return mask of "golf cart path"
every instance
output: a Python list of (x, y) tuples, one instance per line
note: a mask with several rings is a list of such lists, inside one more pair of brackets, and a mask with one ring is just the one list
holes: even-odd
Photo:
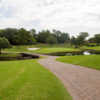
[(99, 71), (92, 69), (87, 68), (78, 66), (77, 65), (67, 64), (61, 62), (55, 61), (56, 57), (52, 56), (48, 56), (44, 58), (39, 60), (39, 63), (48, 69), (56, 75), (63, 83), (65, 87), (69, 92), (73, 99), (74, 100), (100, 100), (100, 71)]

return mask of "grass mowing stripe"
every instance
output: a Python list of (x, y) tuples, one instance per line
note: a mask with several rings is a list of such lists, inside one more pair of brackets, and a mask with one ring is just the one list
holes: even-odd
[[(0, 62), (0, 96), (1, 100), (72, 100), (72, 99), (68, 93), (67, 94), (66, 90), (60, 81), (50, 72), (44, 68), (39, 64), (38, 64), (36, 60), (25, 60), (21, 61), (12, 61)], [(5, 88), (2, 88), (3, 87)]]

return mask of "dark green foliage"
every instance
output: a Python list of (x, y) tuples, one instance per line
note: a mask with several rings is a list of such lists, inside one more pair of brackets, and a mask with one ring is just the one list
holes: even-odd
[(56, 44), (57, 42), (56, 36), (55, 38), (53, 35), (51, 35), (47, 38), (46, 42), (49, 44)]
[(93, 38), (92, 36), (89, 40), (88, 39), (89, 43), (96, 43), (96, 45), (100, 45), (100, 34), (95, 34)]
[(74, 45), (75, 45), (76, 48), (80, 46), (85, 45), (86, 41), (87, 43), (86, 38), (87, 38), (89, 34), (86, 32), (82, 32), (76, 37), (72, 36), (71, 40), (71, 44)]
[(76, 39), (73, 35), (71, 39), (71, 44), (74, 45), (76, 45)]
[(62, 33), (60, 32), (62, 31), (54, 30), (53, 29), (53, 33), (57, 39), (58, 43), (60, 43), (60, 37)]
[(3, 30), (2, 29), (1, 35), (2, 33), (2, 36), (8, 39), (11, 44), (13, 44), (14, 37), (17, 35), (18, 31), (17, 29), (12, 28), (8, 28)]
[(37, 40), (38, 36), (35, 29), (31, 29), (30, 32), (31, 36), (36, 40)]
[(64, 42), (69, 43), (70, 41), (70, 37), (68, 33), (62, 33), (60, 37), (60, 43), (66, 43)]
[(17, 37), (18, 36), (17, 40), (18, 40), (17, 44), (18, 44), (21, 45), (19, 44), (23, 45), (32, 44), (36, 42), (34, 38), (30, 35), (30, 32), (25, 30), (26, 29), (21, 28), (18, 32), (18, 33)]
[(70, 37), (68, 33), (65, 33), (57, 30), (53, 30), (53, 34), (54, 34), (56, 38), (58, 43), (66, 43), (64, 42), (69, 43), (70, 41)]
[(85, 42), (86, 38), (90, 35), (86, 32), (82, 32), (78, 35), (77, 40), (77, 45), (80, 45), (78, 46), (83, 45), (85, 44)]
[(3, 37), (4, 36), (3, 31), (5, 30), (0, 30), (0, 37)]
[(43, 30), (37, 33), (35, 29), (33, 29), (29, 30), (29, 31), (23, 28), (19, 29), (13, 28), (6, 28), (8, 29), (4, 29), (0, 30), (0, 37), (4, 37), (8, 39), (10, 43), (10, 44), (15, 45), (29, 45), (34, 44), (38, 42), (38, 43), (53, 44), (57, 43), (58, 44), (65, 44), (63, 43), (70, 45), (70, 44), (76, 46), (74, 47), (79, 47), (83, 45), (85, 45), (89, 43), (97, 43), (97, 45), (100, 45), (100, 34), (96, 34), (94, 37), (87, 40), (86, 38), (88, 37), (88, 33), (87, 32), (83, 32), (79, 33), (79, 35), (75, 37), (74, 36), (70, 37), (69, 33), (58, 31), (60, 30), (53, 30), (51, 31), (47, 30)]
[(96, 42), (94, 37), (90, 37), (92, 38), (89, 38), (88, 42), (91, 43), (95, 43)]
[(3, 37), (2, 39), (0, 36), (0, 53), (1, 55), (1, 50), (7, 48), (11, 47), (10, 43), (9, 42), (6, 38)]
[(36, 41), (34, 37), (30, 34), (30, 32), (22, 28), (18, 30), (19, 29), (10, 28), (6, 28), (8, 29), (1, 30), (0, 33), (0, 37), (4, 37), (7, 38), (12, 45), (21, 45), (34, 44)]
[(95, 42), (100, 45), (100, 34), (96, 34), (94, 37)]
[(39, 32), (37, 40), (38, 40), (38, 42), (42, 43), (46, 43), (47, 38), (50, 36), (50, 31), (48, 30), (44, 30), (40, 32)]

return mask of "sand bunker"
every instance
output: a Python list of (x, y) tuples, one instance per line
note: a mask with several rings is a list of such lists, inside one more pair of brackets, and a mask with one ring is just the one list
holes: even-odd
[(39, 48), (28, 48), (28, 50), (32, 50), (30, 51), (41, 49)]

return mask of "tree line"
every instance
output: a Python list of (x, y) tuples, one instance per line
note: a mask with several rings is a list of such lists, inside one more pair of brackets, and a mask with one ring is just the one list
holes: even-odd
[(69, 33), (60, 31), (58, 30), (51, 30), (53, 31), (47, 30), (43, 30), (39, 32), (35, 32), (37, 31), (35, 29), (27, 30), (23, 28), (19, 29), (13, 28), (8, 28), (4, 29), (1, 29), (0, 32), (0, 42), (2, 38), (7, 41), (12, 45), (29, 45), (38, 43), (53, 44), (61, 44), (65, 43), (67, 44), (74, 45), (76, 47), (84, 45), (90, 43), (96, 43), (98, 46), (100, 43), (100, 34), (93, 35), (95, 36), (91, 38), (89, 38), (87, 40), (88, 35), (89, 36), (88, 32), (81, 32), (76, 36), (70, 36)]

